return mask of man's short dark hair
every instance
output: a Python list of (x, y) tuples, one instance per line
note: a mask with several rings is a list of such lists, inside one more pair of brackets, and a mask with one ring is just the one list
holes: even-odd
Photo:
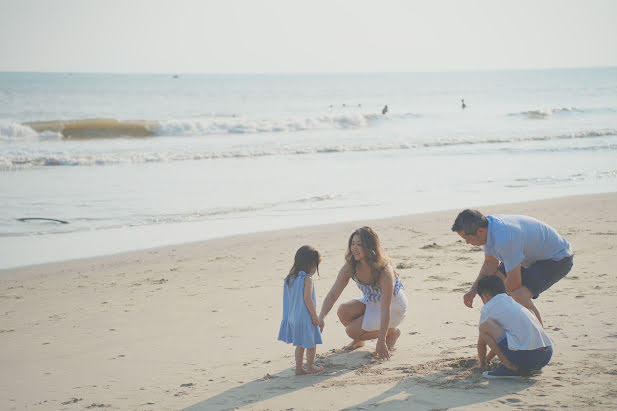
[(486, 217), (479, 211), (470, 209), (466, 209), (459, 213), (452, 227), (452, 231), (457, 232), (457, 233), (462, 231), (468, 235), (475, 235), (478, 228), (482, 227), (484, 228), (488, 227), (488, 221)]
[(502, 279), (495, 275), (489, 275), (484, 277), (478, 282), (477, 289), (477, 294), (481, 296), (482, 295), (489, 295), (491, 298), (498, 294), (504, 293), (506, 292), (504, 283)]

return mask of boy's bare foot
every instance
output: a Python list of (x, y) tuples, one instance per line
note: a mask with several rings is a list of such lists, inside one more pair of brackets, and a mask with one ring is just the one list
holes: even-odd
[(296, 368), (295, 371), (295, 375), (300, 375), (307, 374), (307, 371), (303, 368), (299, 368), (301, 369)]
[(401, 332), (397, 327), (394, 332), (390, 333), (386, 336), (386, 344), (389, 350), (392, 350), (397, 341), (401, 334)]
[(309, 374), (318, 373), (324, 370), (322, 366), (312, 365), (313, 366), (308, 366), (304, 373)]
[(348, 350), (349, 351), (354, 350), (358, 348), (363, 347), (365, 343), (363, 340), (355, 340), (355, 339), (347, 345), (343, 347), (344, 350)]

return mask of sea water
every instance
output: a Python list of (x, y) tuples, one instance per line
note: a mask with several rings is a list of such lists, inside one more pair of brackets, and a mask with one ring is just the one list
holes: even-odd
[(246, 233), (344, 221), (361, 220), (417, 213), (590, 193), (610, 192), (617, 190), (617, 68), (510, 71), (292, 75), (214, 75), (23, 73), (0, 73), (0, 268), (79, 258)]

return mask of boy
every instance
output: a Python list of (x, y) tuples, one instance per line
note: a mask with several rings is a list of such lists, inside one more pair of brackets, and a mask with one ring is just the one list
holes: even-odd
[[(479, 335), (477, 347), (480, 367), (485, 367), (494, 355), (498, 356), (502, 363), (493, 371), (484, 371), (483, 376), (487, 378), (507, 378), (514, 379), (519, 378), (524, 374), (539, 370), (549, 362), (552, 356), (552, 346), (553, 342), (544, 331), (535, 315), (529, 310), (518, 303), (511, 297), (505, 294), (505, 287), (503, 282), (498, 276), (485, 276), (478, 282), (477, 291), (484, 304), (481, 313), (479, 324)], [(492, 349), (487, 357), (487, 345)]]

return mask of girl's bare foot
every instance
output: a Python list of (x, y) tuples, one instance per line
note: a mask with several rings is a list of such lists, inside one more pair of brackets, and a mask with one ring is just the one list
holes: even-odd
[(322, 366), (312, 365), (313, 366), (308, 366), (304, 373), (309, 374), (318, 373), (324, 370)]
[(355, 339), (347, 345), (342, 348), (345, 350), (350, 350), (348, 351), (354, 350), (358, 348), (363, 347), (365, 343), (363, 340), (357, 340)]
[(301, 369), (296, 368), (295, 371), (295, 375), (300, 375), (307, 374), (307, 371), (303, 368), (299, 368)]
[(389, 333), (386, 337), (386, 344), (389, 350), (393, 349), (396, 342), (400, 336), (401, 335), (401, 331), (397, 328), (393, 332)]

